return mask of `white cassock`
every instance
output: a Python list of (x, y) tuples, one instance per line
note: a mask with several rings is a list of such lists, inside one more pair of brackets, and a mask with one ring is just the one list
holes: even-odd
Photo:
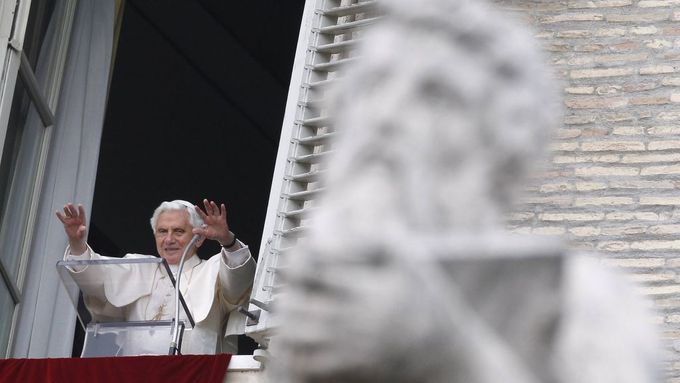
[[(236, 335), (244, 333), (246, 317), (234, 309), (248, 301), (256, 265), (247, 246), (242, 245), (242, 249), (232, 252), (223, 251), (204, 261), (194, 255), (185, 262), (179, 287), (196, 324), (193, 330), (185, 330), (182, 343), (182, 354), (193, 354), (236, 353)], [(154, 267), (137, 267), (133, 264), (108, 266), (106, 270), (92, 266), (74, 270), (70, 273), (80, 286), (88, 286), (87, 291), (83, 291), (85, 302), (95, 321), (123, 320), (128, 321), (171, 320), (174, 315), (174, 289), (164, 268), (159, 265)], [(147, 336), (126, 340), (125, 355), (153, 354), (169, 348), (170, 338), (164, 333), (151, 337)], [(64, 260), (119, 259), (98, 255), (88, 245), (88, 251), (79, 256), (71, 255), (68, 246), (64, 256)], [(124, 258), (145, 258), (154, 256), (138, 254), (127, 254)], [(170, 265), (172, 272), (176, 274), (178, 265)]]

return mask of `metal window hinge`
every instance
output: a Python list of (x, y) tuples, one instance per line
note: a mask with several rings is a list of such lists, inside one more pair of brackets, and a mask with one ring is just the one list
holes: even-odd
[(270, 304), (262, 302), (256, 299), (250, 299), (250, 303), (265, 311), (270, 312), (272, 311), (271, 308)]
[(256, 325), (259, 323), (260, 313), (261, 315), (261, 310), (257, 310), (249, 311), (244, 308), (245, 307), (239, 306), (238, 308), (238, 312), (239, 312), (246, 316), (247, 318), (246, 326), (251, 326)]
[(17, 52), (21, 52), (22, 51), (22, 47), (21, 43), (18, 39), (14, 38), (10, 40), (9, 40), (8, 44), (10, 48)]

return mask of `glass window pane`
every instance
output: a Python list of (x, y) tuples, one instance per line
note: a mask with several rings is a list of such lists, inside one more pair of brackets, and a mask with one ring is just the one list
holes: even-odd
[[(27, 227), (33, 194), (33, 189), (36, 184), (41, 147), (45, 133), (45, 129), (35, 109), (34, 104), (20, 78), (16, 82), (5, 142), (0, 162), (0, 258), (15, 284), (19, 285), (19, 269), (21, 265), (22, 245), (28, 229)], [(34, 71), (35, 70), (42, 50), (49, 54), (49, 43), (54, 38), (50, 34), (54, 27), (49, 28), (50, 20), (55, 13), (55, 1), (51, 0), (32, 1), (24, 42), (24, 51)], [(47, 79), (36, 74), (42, 87)]]
[(40, 148), (45, 129), (20, 81), (17, 81), (8, 127), (7, 134), (0, 162), (0, 250), (0, 258), (15, 282), (18, 283), (18, 274), (20, 263), (22, 240), (26, 231), (33, 186), (36, 180)]
[(0, 311), (0, 358), (4, 358), (6, 354), (9, 340), (10, 332), (15, 305), (12, 299), (6, 284), (5, 281), (0, 278), (0, 308), (2, 308)]
[(27, 28), (25, 34), (23, 46), (23, 50), (31, 64), (32, 68), (35, 72), (40, 50), (45, 40), (46, 34), (50, 20), (55, 9), (56, 1), (52, 0), (34, 1), (31, 4)]

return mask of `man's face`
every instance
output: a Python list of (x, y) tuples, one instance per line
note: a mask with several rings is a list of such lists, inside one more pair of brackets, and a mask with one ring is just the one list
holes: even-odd
[[(172, 210), (161, 213), (158, 218), (154, 235), (158, 254), (170, 264), (178, 264), (185, 248), (191, 240), (193, 236), (192, 229), (189, 219), (189, 215), (186, 211)], [(194, 248), (189, 252), (188, 257), (192, 257), (196, 250)]]

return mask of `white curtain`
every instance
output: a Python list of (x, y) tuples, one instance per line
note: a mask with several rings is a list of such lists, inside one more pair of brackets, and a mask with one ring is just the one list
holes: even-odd
[[(71, 355), (74, 328), (75, 312), (70, 302), (74, 292), (67, 292), (62, 286), (56, 271), (55, 263), (61, 259), (66, 243), (62, 225), (54, 216), (54, 212), (70, 201), (81, 202), (89, 210), (92, 204), (102, 128), (105, 111), (114, 32), (114, 0), (79, 0), (77, 7), (62, 87), (56, 112), (56, 120), (50, 147), (50, 153), (40, 198), (40, 205), (30, 255), (12, 354), (13, 357), (66, 357)], [(40, 61), (55, 53), (49, 41), (42, 47)], [(36, 75), (39, 79), (44, 78), (44, 68), (39, 64)], [(59, 1), (59, 6), (63, 6), (64, 1)]]

